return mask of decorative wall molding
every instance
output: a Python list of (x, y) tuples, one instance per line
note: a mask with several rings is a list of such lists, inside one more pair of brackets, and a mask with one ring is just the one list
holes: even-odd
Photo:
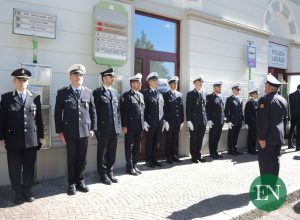
[(189, 9), (189, 10), (186, 11), (186, 16), (190, 19), (208, 23), (216, 25), (234, 30), (242, 32), (253, 35), (264, 38), (267, 38), (273, 34), (271, 32), (267, 31), (254, 27), (240, 23), (219, 17), (205, 13)]

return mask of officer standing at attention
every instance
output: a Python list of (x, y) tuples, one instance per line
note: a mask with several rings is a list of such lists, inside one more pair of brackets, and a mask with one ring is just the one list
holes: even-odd
[(249, 93), (251, 97), (247, 102), (245, 106), (245, 125), (246, 123), (248, 127), (247, 146), (247, 152), (254, 155), (257, 154), (256, 147), (257, 140), (256, 135), (256, 120), (257, 112), (258, 100), (257, 102), (258, 96), (258, 89), (254, 89), (249, 92)]
[(101, 182), (107, 185), (111, 185), (113, 181), (113, 183), (117, 183), (118, 179), (114, 177), (113, 172), (113, 166), (115, 162), (116, 158), (117, 141), (117, 137), (121, 130), (120, 120), (119, 99), (120, 97), (118, 91), (111, 87), (114, 81), (115, 73), (114, 68), (110, 68), (100, 73), (102, 81), (102, 86), (94, 90), (93, 93), (97, 114), (97, 130), (96, 135), (98, 144), (97, 155), (97, 168), (100, 179)]
[(186, 112), (187, 124), (189, 128), (190, 132), (190, 147), (191, 161), (194, 163), (205, 162), (206, 160), (201, 157), (201, 150), (203, 139), (205, 133), (207, 121), (205, 106), (205, 102), (203, 92), (202, 90), (203, 78), (199, 77), (194, 80), (194, 84), (195, 88), (187, 93), (186, 104)]
[(94, 102), (91, 90), (89, 88), (82, 86), (83, 82), (83, 76), (86, 72), (85, 67), (81, 64), (75, 64), (70, 66), (68, 70), (71, 85), (58, 90), (56, 98), (55, 111), (55, 122), (56, 132), (58, 133), (60, 140), (66, 143), (67, 152), (68, 178), (69, 187), (67, 193), (70, 195), (74, 195), (77, 190), (83, 192), (88, 192), (89, 190), (84, 181), (84, 172), (86, 164), (86, 158), (89, 138), (92, 138), (96, 129), (96, 114)]
[(145, 157), (147, 166), (153, 168), (156, 166), (160, 167), (163, 165), (157, 161), (157, 155), (159, 142), (161, 135), (163, 129), (168, 130), (168, 125), (163, 119), (163, 112), (164, 102), (163, 95), (157, 90), (158, 82), (158, 73), (153, 72), (148, 75), (146, 79), (149, 84), (149, 88), (144, 90), (143, 92), (145, 104), (144, 116), (145, 116), (144, 128), (145, 132)]
[(217, 150), (218, 144), (220, 139), (224, 122), (224, 105), (223, 100), (221, 96), (222, 82), (220, 81), (213, 84), (213, 93), (207, 95), (206, 100), (206, 104), (207, 120), (208, 120), (207, 124), (209, 128), (209, 147), (210, 157), (214, 159), (218, 159), (223, 157), (217, 152)]
[(181, 92), (177, 91), (179, 78), (176, 76), (172, 76), (168, 81), (170, 88), (170, 90), (163, 95), (164, 99), (164, 112), (165, 120), (169, 125), (169, 129), (166, 133), (166, 152), (167, 162), (172, 164), (174, 162), (181, 162), (178, 157), (179, 135), (180, 130), (183, 126), (184, 119), (184, 115), (183, 98)]
[(140, 149), (142, 130), (143, 132), (144, 116), (144, 110), (145, 106), (143, 94), (139, 90), (141, 89), (142, 81), (141, 83), (142, 75), (139, 73), (128, 79), (130, 80), (130, 85), (131, 89), (123, 94), (121, 101), (121, 117), (122, 129), (125, 134), (125, 150), (126, 166), (126, 170), (128, 174), (136, 176), (142, 173), (137, 166), (138, 158), (138, 154)]
[(281, 147), (284, 142), (284, 125), (283, 121), (287, 114), (287, 101), (280, 95), (276, 93), (278, 89), (282, 83), (278, 81), (275, 77), (270, 74), (267, 77), (267, 81), (265, 84), (265, 96), (259, 99), (258, 107), (257, 120), (257, 135), (259, 143), (258, 156), (259, 166), (261, 175), (270, 174), (278, 176), (279, 172), (279, 159)]
[(0, 109), (0, 141), (4, 142), (7, 153), (7, 158), (9, 175), (13, 191), (15, 191), (15, 204), (22, 204), (24, 201), (29, 202), (35, 201), (31, 192), (31, 188), (34, 180), (34, 166), (39, 148), (41, 148), (41, 142), (44, 137), (44, 128), (42, 118), (40, 96), (32, 93), (27, 90), (28, 82), (31, 75), (31, 72), (26, 69), (22, 68), (15, 71), (10, 75), (14, 77), (13, 82), (15, 87), (14, 91), (6, 93), (1, 96)]
[(292, 142), (295, 126), (296, 128), (296, 151), (299, 151), (300, 149), (300, 85), (298, 85), (296, 91), (290, 94), (289, 95), (289, 110), (291, 122), (291, 124), (288, 136), (288, 148), (290, 149), (295, 147)]
[(238, 136), (242, 126), (242, 122), (244, 121), (242, 100), (238, 97), (240, 90), (239, 84), (234, 84), (232, 87), (232, 96), (228, 97), (226, 101), (225, 108), (224, 113), (225, 111), (225, 117), (227, 118), (228, 132), (228, 153), (235, 156), (242, 154), (237, 149), (237, 144)]

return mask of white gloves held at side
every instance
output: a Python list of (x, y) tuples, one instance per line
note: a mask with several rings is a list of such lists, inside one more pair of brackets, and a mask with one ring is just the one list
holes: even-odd
[(162, 133), (164, 130), (169, 131), (169, 123), (166, 121), (163, 122)]
[(210, 128), (212, 128), (214, 124), (210, 119), (208, 122), (207, 120), (207, 126)]
[(187, 124), (190, 130), (193, 131), (194, 129), (193, 125), (191, 121), (187, 121)]
[(229, 122), (227, 123), (228, 129), (232, 129), (233, 125), (231, 122)]
[(144, 129), (147, 133), (148, 131), (150, 126), (149, 125), (145, 120), (144, 125)]

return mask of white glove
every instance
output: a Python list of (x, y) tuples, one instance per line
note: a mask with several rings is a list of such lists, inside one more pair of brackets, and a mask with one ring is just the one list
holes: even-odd
[(185, 123), (181, 123), (180, 127), (180, 131), (181, 130), (184, 124)]
[(162, 129), (162, 133), (164, 130), (169, 131), (169, 123), (166, 121), (164, 121)]
[(145, 121), (144, 124), (144, 129), (147, 133), (149, 128), (150, 127), (148, 123)]
[(207, 120), (207, 126), (210, 128), (212, 128), (214, 124), (210, 119), (208, 122)]
[(229, 129), (232, 129), (233, 125), (231, 122), (228, 122), (227, 125)]
[(187, 124), (190, 130), (193, 131), (194, 129), (193, 125), (191, 121), (187, 121)]

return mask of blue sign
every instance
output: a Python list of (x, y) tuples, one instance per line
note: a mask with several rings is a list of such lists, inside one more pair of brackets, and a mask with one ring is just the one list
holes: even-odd
[(247, 48), (247, 66), (250, 67), (256, 67), (256, 46), (250, 45), (248, 45)]

